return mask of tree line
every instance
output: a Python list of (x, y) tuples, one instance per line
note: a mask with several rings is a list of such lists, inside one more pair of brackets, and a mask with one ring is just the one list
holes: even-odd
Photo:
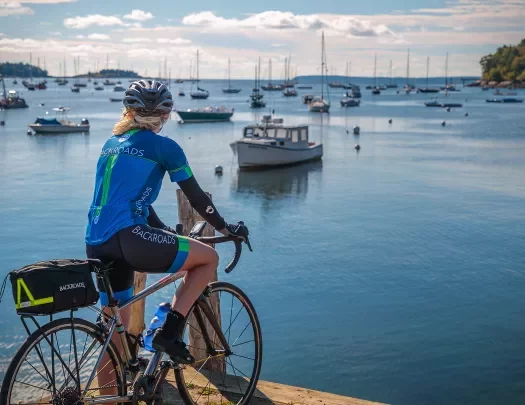
[(7, 62), (3, 63), (0, 63), (0, 75), (10, 77), (48, 77), (48, 72), (36, 66), (31, 65), (26, 63), (14, 63)]
[(525, 82), (525, 38), (517, 46), (507, 46), (499, 47), (495, 53), (483, 57), (480, 62), (483, 73), (483, 80), (499, 82), (505, 81), (518, 82)]

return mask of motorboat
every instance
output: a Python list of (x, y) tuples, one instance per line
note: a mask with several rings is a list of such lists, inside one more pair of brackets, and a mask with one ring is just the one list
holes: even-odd
[(194, 108), (183, 110), (179, 109), (175, 110), (179, 117), (178, 122), (182, 124), (185, 123), (218, 122), (230, 121), (230, 120), (234, 113), (234, 109), (227, 108), (223, 106), (217, 107)]
[(74, 83), (73, 86), (79, 88), (83, 88), (87, 87), (87, 84), (85, 83)]
[(299, 89), (313, 89), (313, 86), (311, 85), (296, 85), (296, 88)]
[(314, 96), (310, 94), (306, 94), (308, 95), (303, 95), (302, 100), (303, 98), (303, 104), (310, 104), (314, 98)]
[(323, 153), (323, 146), (309, 141), (309, 127), (305, 125), (303, 126), (286, 126), (281, 124), (281, 119), (278, 124), (269, 116), (265, 116), (262, 122), (254, 125), (246, 126), (243, 130), (243, 137), (230, 145), (234, 153), (237, 157), (239, 168), (243, 169), (252, 168), (267, 168), (297, 164), (304, 162), (322, 159)]
[(71, 92), (78, 93), (80, 92), (80, 88), (76, 87), (72, 87), (71, 90)]
[(261, 88), (265, 91), (281, 91), (283, 90), (283, 86), (279, 84), (268, 83), (266, 86), (261, 86)]
[(94, 90), (99, 91), (103, 91), (104, 89), (104, 87), (102, 86), (96, 86), (95, 85)]
[(111, 81), (107, 79), (103, 82), (104, 87), (105, 86), (115, 86), (116, 84), (116, 83)]
[(432, 100), (434, 101), (430, 101), (423, 103), (428, 107), (437, 107), (442, 108), (443, 104), (436, 101), (438, 100)]
[(459, 108), (463, 107), (463, 104), (459, 103), (441, 103), (436, 100), (432, 100), (434, 101), (424, 102), (425, 106), (430, 107), (450, 108)]
[(360, 87), (356, 85), (353, 85), (350, 92), (346, 92), (345, 95), (346, 98), (361, 98), (361, 96)]
[(80, 124), (75, 123), (67, 119), (67, 112), (71, 109), (62, 107), (53, 108), (58, 117), (52, 118), (37, 118), (34, 124), (27, 125), (36, 133), (41, 133), (45, 134), (52, 133), (68, 133), (89, 132), (90, 126), (88, 119), (82, 119)]
[(327, 85), (331, 88), (344, 88), (344, 84), (340, 82), (336, 81), (337, 82), (332, 82)]
[[(28, 108), (28, 106), (24, 99), (19, 97), (17, 92), (14, 90), (8, 90), (7, 97), (0, 99), (0, 109), (13, 109)], [(5, 93), (5, 85), (2, 79), (2, 81), (4, 88), (4, 95)]]
[(115, 92), (119, 92), (126, 91), (126, 90), (123, 86), (117, 85), (113, 88), (114, 93)]
[(180, 97), (184, 97), (185, 96), (185, 92), (181, 90), (182, 91), (180, 91), (176, 94)]
[(377, 87), (376, 87), (372, 89), (371, 94), (374, 95), (379, 95), (381, 94), (381, 90)]
[(360, 100), (352, 98), (346, 98), (342, 100), (341, 99), (340, 103), (342, 107), (358, 107), (360, 104)]
[(522, 103), (523, 101), (522, 99), (512, 98), (503, 98), (499, 99), (487, 99), (486, 102), (489, 103)]
[(111, 102), (122, 102), (123, 100), (123, 98), (118, 98), (110, 97), (109, 100)]
[(286, 88), (283, 93), (284, 96), (287, 97), (297, 97), (298, 94), (296, 90), (292, 88)]

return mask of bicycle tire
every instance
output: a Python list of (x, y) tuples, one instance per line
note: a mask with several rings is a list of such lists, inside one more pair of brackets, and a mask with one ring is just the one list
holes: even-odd
[[(80, 332), (86, 333), (86, 342), (89, 335), (101, 345), (104, 344), (106, 338), (101, 332), (98, 326), (90, 322), (77, 318), (61, 318), (50, 322), (44, 325), (30, 335), (14, 356), (6, 372), (0, 393), (0, 405), (7, 405), (11, 403), (10, 399), (17, 374), (26, 358), (38, 344), (42, 352), (41, 343), (48, 344), (45, 338), (55, 333), (70, 329)], [(118, 389), (118, 395), (122, 396), (127, 394), (126, 382), (121, 360), (115, 345), (111, 340), (107, 347), (107, 352), (113, 365), (115, 372), (116, 385)], [(52, 397), (48, 403), (52, 403)], [(56, 385), (54, 380), (51, 384)]]
[[(251, 322), (255, 344), (255, 353), (256, 359), (249, 384), (242, 398), (235, 405), (244, 405), (248, 404), (256, 388), (260, 373), (262, 364), (262, 337), (260, 325), (258, 318), (252, 303), (243, 291), (235, 285), (226, 282), (218, 281), (209, 284), (209, 289), (212, 294), (219, 291), (227, 291), (237, 298), (243, 305), (247, 312)], [(174, 373), (177, 386), (181, 399), (188, 405), (198, 405), (192, 398), (187, 385), (184, 379), (184, 367), (180, 368), (175, 368)], [(187, 315), (187, 323), (195, 307), (195, 304)]]

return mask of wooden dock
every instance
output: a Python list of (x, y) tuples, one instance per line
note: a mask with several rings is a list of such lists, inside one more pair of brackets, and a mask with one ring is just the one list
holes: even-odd
[[(264, 381), (259, 381), (255, 392), (249, 404), (256, 405), (385, 405), (385, 404), (349, 397), (303, 388)], [(167, 378), (167, 382), (164, 387), (164, 405), (184, 405), (179, 396), (176, 386), (173, 372), (170, 372)], [(237, 382), (233, 385), (233, 380), (240, 377), (228, 376), (231, 381), (227, 385), (231, 387), (231, 393), (234, 398)], [(215, 401), (211, 398), (203, 398), (203, 404), (209, 403), (220, 404), (221, 402)], [(224, 398), (222, 404), (227, 405), (236, 403), (234, 402), (224, 402)], [(245, 381), (240, 379), (241, 385)], [(226, 391), (222, 390), (223, 394)]]

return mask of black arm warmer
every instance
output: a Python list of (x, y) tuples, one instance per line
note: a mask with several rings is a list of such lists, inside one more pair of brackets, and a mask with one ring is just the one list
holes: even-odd
[(194, 176), (193, 176), (188, 179), (177, 183), (188, 199), (191, 205), (203, 218), (205, 220), (217, 230), (221, 230), (225, 228), (226, 224), (224, 220), (217, 211), (211, 200), (201, 188), (197, 182)]
[(149, 214), (147, 220), (148, 223), (151, 227), (163, 229), (167, 226), (160, 220), (152, 206), (150, 206), (149, 209)]

